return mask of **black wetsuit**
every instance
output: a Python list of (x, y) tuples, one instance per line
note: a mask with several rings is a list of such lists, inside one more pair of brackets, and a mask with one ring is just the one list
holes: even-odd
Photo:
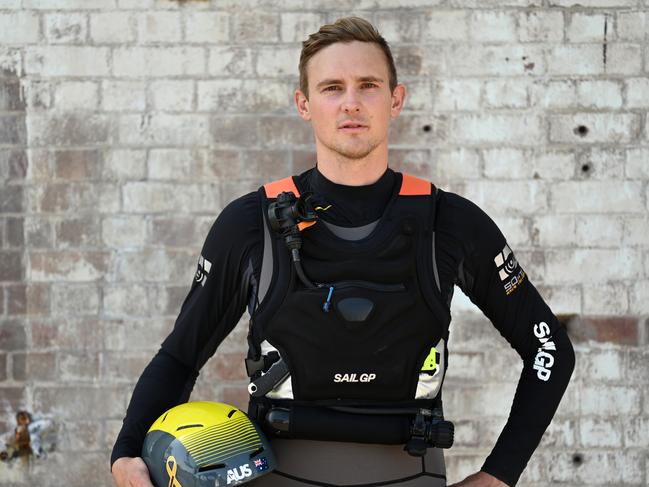
[[(574, 366), (574, 353), (568, 336), (515, 260), (507, 259), (509, 252), (505, 239), (493, 221), (473, 203), (455, 194), (439, 190), (435, 244), (438, 275), (443, 301), (450, 303), (455, 284), (478, 306), (521, 357), (523, 368), (507, 423), (482, 469), (510, 485), (516, 483), (552, 418), (568, 383)], [(251, 296), (252, 282), (258, 282), (263, 248), (263, 222), (257, 193), (250, 193), (235, 200), (222, 211), (209, 233), (201, 253), (211, 264), (209, 272), (198, 276), (184, 302), (173, 330), (138, 381), (112, 455), (111, 462), (122, 456), (139, 456), (143, 439), (149, 426), (165, 410), (188, 399), (200, 369), (238, 322), (245, 309), (256, 297)], [(319, 217), (337, 226), (357, 228), (379, 220), (393, 192), (395, 173), (390, 169), (373, 185), (355, 187), (339, 185), (326, 180), (315, 168), (299, 175), (299, 186), (314, 193), (322, 201), (333, 205)], [(446, 414), (452, 419), (453, 413), (447, 409)]]

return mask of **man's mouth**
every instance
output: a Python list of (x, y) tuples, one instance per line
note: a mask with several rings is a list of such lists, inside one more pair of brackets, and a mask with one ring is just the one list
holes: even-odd
[(340, 125), (338, 129), (346, 133), (352, 133), (359, 132), (363, 131), (369, 127), (359, 122), (347, 121)]

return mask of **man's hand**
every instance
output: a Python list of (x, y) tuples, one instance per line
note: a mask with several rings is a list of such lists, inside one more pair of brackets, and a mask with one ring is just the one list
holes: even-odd
[(469, 476), (460, 482), (447, 486), (448, 487), (508, 487), (508, 485), (495, 477), (485, 472), (480, 471), (476, 473)]
[(154, 487), (151, 483), (148, 470), (146, 465), (142, 459), (138, 457), (133, 458), (123, 457), (118, 459), (113, 463), (112, 470), (112, 474), (117, 487)]

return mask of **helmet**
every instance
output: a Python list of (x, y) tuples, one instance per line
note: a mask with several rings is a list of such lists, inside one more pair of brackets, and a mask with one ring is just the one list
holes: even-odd
[(145, 438), (142, 455), (155, 487), (205, 487), (234, 486), (248, 482), (275, 469), (276, 462), (267, 440), (258, 426), (249, 419), (247, 415), (235, 407), (223, 403), (207, 402), (189, 402), (172, 408), (159, 417), (150, 428)]

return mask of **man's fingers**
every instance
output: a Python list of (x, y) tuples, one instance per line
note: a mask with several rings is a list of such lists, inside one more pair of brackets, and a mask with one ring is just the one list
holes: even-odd
[(134, 458), (120, 458), (113, 463), (112, 472), (115, 483), (117, 487), (154, 487), (150, 480), (148, 470), (146, 465), (142, 459), (138, 457)]

